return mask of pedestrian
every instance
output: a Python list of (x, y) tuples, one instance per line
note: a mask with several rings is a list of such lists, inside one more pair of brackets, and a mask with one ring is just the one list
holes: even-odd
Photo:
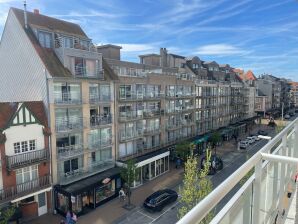
[(76, 223), (77, 221), (77, 217), (75, 213), (73, 213), (72, 216), (73, 223)]
[(74, 224), (75, 222), (72, 217), (73, 217), (73, 213), (70, 211), (68, 211), (66, 215), (66, 224)]
[(121, 188), (119, 192), (119, 198), (121, 202), (123, 200), (124, 202), (126, 195), (123, 188)]

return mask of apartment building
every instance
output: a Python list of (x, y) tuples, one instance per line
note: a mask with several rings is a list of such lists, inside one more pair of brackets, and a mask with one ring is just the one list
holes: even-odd
[(180, 71), (176, 68), (168, 68), (160, 66), (160, 56), (156, 54), (141, 55), (140, 58), (141, 63), (134, 63), (120, 60), (120, 51), (121, 47), (112, 45), (97, 46), (98, 52), (102, 53), (105, 60), (112, 70), (119, 76), (119, 80), (115, 85), (115, 97), (116, 101), (115, 108), (116, 129), (118, 133), (115, 137), (116, 157), (118, 165), (122, 166), (129, 158), (134, 158), (141, 170), (140, 175), (134, 185), (137, 186), (162, 174), (169, 170), (169, 154), (175, 143), (195, 135), (194, 120), (195, 89), (192, 75), (188, 73)]
[(78, 25), (42, 15), (36, 9), (33, 13), (11, 8), (8, 15), (0, 46), (0, 56), (3, 70), (2, 77), (5, 82), (1, 82), (1, 88), (6, 90), (1, 95), (1, 101), (12, 102), (16, 99), (24, 101), (43, 101), (49, 121), (49, 127), (52, 134), (50, 139), (52, 163), (52, 173), (54, 188), (54, 209), (63, 214), (70, 209), (81, 215), (116, 196), (121, 186), (121, 182), (118, 168), (115, 168), (115, 150), (113, 140), (115, 133), (113, 116), (114, 112), (114, 80), (118, 78), (108, 67), (105, 71), (105, 65), (102, 59), (102, 55), (96, 51), (91, 40)]
[(290, 88), (290, 104), (291, 108), (293, 108), (298, 109), (298, 82), (289, 82)]
[(1, 158), (0, 181), (0, 207), (4, 207), (12, 205), (16, 206), (18, 211), (21, 211), (22, 217), (18, 217), (25, 221), (47, 213), (51, 206), (51, 182), (50, 159), (49, 142), (50, 130), (48, 126), (47, 118), (44, 106), (42, 101), (19, 103), (14, 102), (6, 103), (0, 103), (0, 140), (0, 154)]

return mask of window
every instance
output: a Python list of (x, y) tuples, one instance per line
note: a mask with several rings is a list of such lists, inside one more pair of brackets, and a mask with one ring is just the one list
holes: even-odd
[[(19, 169), (16, 170), (16, 183), (19, 184), (30, 182), (30, 181), (35, 180), (38, 178), (38, 165), (33, 165), (35, 166), (31, 166)], [(30, 187), (29, 184), (28, 187)]]
[(22, 202), (20, 203), (24, 204), (34, 202), (34, 196), (30, 196), (32, 197), (29, 197), (20, 201)]
[(47, 32), (41, 31), (39, 31), (38, 34), (38, 39), (42, 47), (49, 48), (51, 48), (52, 38), (52, 34)]
[(73, 48), (73, 38), (71, 37), (64, 37), (64, 47), (67, 48)]
[(36, 140), (29, 140), (29, 149), (30, 151), (35, 150), (36, 150)]
[(78, 158), (74, 158), (76, 159), (72, 159), (64, 162), (64, 173), (68, 173), (72, 171), (78, 170)]
[(21, 152), (20, 147), (20, 142), (16, 142), (18, 143), (14, 143), (14, 150), (15, 154), (20, 153)]
[(26, 141), (22, 141), (21, 144), (21, 148), (22, 152), (27, 152), (28, 150), (28, 142)]

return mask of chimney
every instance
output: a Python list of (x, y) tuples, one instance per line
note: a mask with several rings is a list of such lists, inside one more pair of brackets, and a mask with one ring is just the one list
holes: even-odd
[(26, 0), (24, 0), (24, 20), (26, 30), (28, 27), (27, 14), (26, 4)]
[(34, 9), (33, 13), (34, 11), (34, 15), (35, 14), (39, 15), (39, 10), (38, 9)]

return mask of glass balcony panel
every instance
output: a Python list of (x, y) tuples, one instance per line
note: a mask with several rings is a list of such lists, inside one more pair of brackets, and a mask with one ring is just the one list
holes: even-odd
[(93, 127), (98, 127), (96, 126), (111, 124), (112, 122), (112, 115), (110, 114), (103, 114), (101, 115), (92, 115), (90, 118), (90, 126)]

